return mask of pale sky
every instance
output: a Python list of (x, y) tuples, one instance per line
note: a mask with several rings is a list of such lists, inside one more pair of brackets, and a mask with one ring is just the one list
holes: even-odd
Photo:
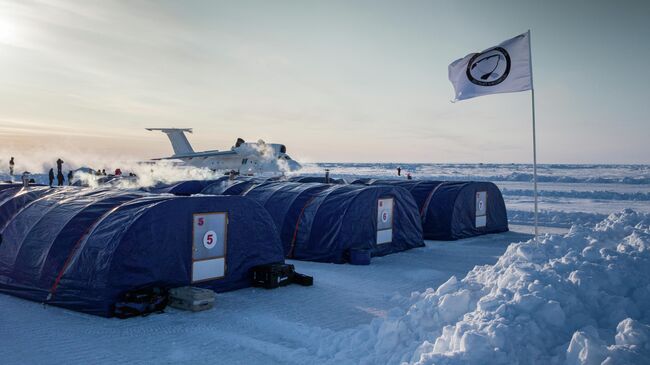
[(119, 1), (0, 1), (0, 151), (15, 154), (31, 151), (66, 151), (147, 158), (171, 155), (171, 148), (164, 134), (144, 131), (144, 127), (192, 127), (196, 132), (188, 137), (196, 150), (229, 148), (237, 137), (287, 144), (289, 154), (302, 161), (361, 162), (530, 162), (532, 158), (530, 92), (487, 96), (451, 104), (454, 92), (447, 78), (447, 65), (456, 59), (491, 46), (531, 29), (538, 135), (538, 154), (540, 163), (650, 163), (650, 94), (647, 88), (650, 83), (650, 2), (646, 1)]

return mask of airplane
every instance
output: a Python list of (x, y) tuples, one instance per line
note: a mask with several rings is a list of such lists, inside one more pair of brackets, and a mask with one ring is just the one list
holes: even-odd
[(184, 133), (192, 133), (192, 128), (145, 128), (149, 131), (160, 131), (166, 134), (170, 141), (174, 152), (173, 156), (153, 159), (153, 161), (161, 161), (168, 160), (172, 162), (179, 161), (184, 165), (193, 166), (201, 168), (208, 168), (214, 171), (222, 171), (227, 172), (234, 171), (242, 175), (251, 175), (289, 171), (294, 171), (300, 169), (301, 165), (287, 154), (285, 145), (272, 143), (266, 143), (260, 139), (257, 143), (246, 142), (239, 137), (234, 146), (225, 151), (214, 150), (195, 152)]

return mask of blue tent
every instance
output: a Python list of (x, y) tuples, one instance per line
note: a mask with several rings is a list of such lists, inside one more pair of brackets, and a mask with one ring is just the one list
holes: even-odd
[(354, 184), (375, 185), (390, 185), (402, 187), (409, 191), (417, 203), (421, 216), (424, 216), (429, 202), (438, 186), (444, 182), (439, 181), (419, 180), (408, 180), (404, 179), (400, 180), (392, 179), (388, 179), (384, 180), (380, 179), (358, 179), (353, 182)]
[(318, 183), (341, 184), (346, 184), (345, 180), (341, 179), (329, 178), (329, 182), (325, 181), (328, 180), (323, 176), (293, 176), (288, 179), (288, 181), (294, 182), (307, 183)]
[(447, 182), (442, 184), (435, 190), (423, 217), (424, 230), (428, 233), (427, 238), (438, 240), (455, 240), (484, 234), (504, 232), (508, 231), (508, 224), (506, 207), (500, 190), (496, 185), (490, 182)]
[(357, 184), (370, 185), (371, 181), (372, 182), (377, 180), (373, 178), (360, 178), (353, 180), (349, 183), (352, 184)]
[(203, 189), (212, 184), (227, 180), (229, 177), (224, 177), (216, 180), (194, 180), (182, 181), (169, 184), (159, 184), (155, 186), (141, 189), (144, 191), (159, 194), (167, 193), (182, 196), (188, 196), (200, 193)]
[(27, 205), (41, 197), (59, 192), (65, 188), (62, 189), (46, 187), (36, 187), (38, 188), (18, 189), (20, 190), (9, 189), (5, 192), (9, 194), (5, 194), (4, 199), (0, 201), (0, 231), (10, 222), (13, 217), (23, 209)]
[(369, 179), (356, 182), (371, 185), (390, 185), (403, 187), (410, 191), (419, 206), (425, 239), (438, 240), (455, 240), (490, 233), (508, 232), (507, 212), (501, 192), (496, 185), (490, 182), (447, 182), (420, 180), (379, 180)]
[(19, 191), (22, 189), (22, 185), (20, 186), (3, 187), (0, 191), (0, 205), (1, 205), (3, 201), (12, 197)]
[(205, 187), (200, 193), (208, 195), (242, 195), (250, 189), (255, 186), (264, 182), (264, 179), (251, 178), (247, 178), (238, 178), (234, 180), (225, 180), (217, 181)]
[(279, 233), (287, 257), (302, 260), (340, 263), (345, 261), (351, 249), (369, 250), (373, 256), (380, 256), (423, 245), (421, 224), (416, 204), (408, 192), (402, 188), (387, 186), (334, 185), (310, 183), (272, 182), (255, 186), (247, 191), (245, 196), (258, 202), (270, 212)]
[[(18, 188), (22, 187), (22, 184), (16, 183), (0, 183), (0, 192), (7, 189)], [(33, 184), (32, 186), (34, 186)]]
[[(49, 189), (59, 191), (48, 194), (43, 194), (0, 218), (10, 217), (8, 221), (0, 220), (2, 239), (0, 246), (0, 292), (96, 315), (109, 316), (113, 315), (113, 306), (125, 292), (148, 286), (172, 287), (194, 285), (221, 291), (232, 290), (250, 285), (248, 271), (252, 266), (283, 261), (283, 250), (268, 212), (251, 200), (240, 197), (179, 197), (107, 190), (100, 191), (88, 189)], [(0, 206), (0, 211), (12, 200), (26, 201), (23, 196), (34, 196), (28, 193), (9, 200)]]

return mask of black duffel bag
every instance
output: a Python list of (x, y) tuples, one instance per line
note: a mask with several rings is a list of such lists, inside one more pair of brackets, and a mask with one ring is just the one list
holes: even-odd
[(282, 263), (274, 263), (255, 266), (250, 269), (251, 284), (255, 287), (260, 287), (268, 289), (272, 289), (288, 285), (293, 283), (305, 286), (309, 286), (313, 285), (313, 278), (309, 276), (297, 273), (296, 274), (294, 265)]
[(123, 294), (121, 300), (115, 303), (113, 312), (114, 316), (122, 319), (140, 316), (146, 316), (152, 313), (162, 313), (167, 305), (169, 300), (168, 291), (162, 288), (156, 287), (148, 287), (130, 291)]

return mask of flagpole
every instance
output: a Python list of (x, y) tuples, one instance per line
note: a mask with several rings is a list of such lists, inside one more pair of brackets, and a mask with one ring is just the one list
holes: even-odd
[(530, 36), (530, 30), (528, 30), (529, 42), (529, 60), (531, 76), (531, 89), (532, 123), (533, 151), (533, 175), (534, 197), (534, 238), (537, 243), (538, 237), (538, 202), (537, 179), (537, 164), (536, 141), (535, 107), (535, 96), (533, 80), (532, 53), (532, 44)]

